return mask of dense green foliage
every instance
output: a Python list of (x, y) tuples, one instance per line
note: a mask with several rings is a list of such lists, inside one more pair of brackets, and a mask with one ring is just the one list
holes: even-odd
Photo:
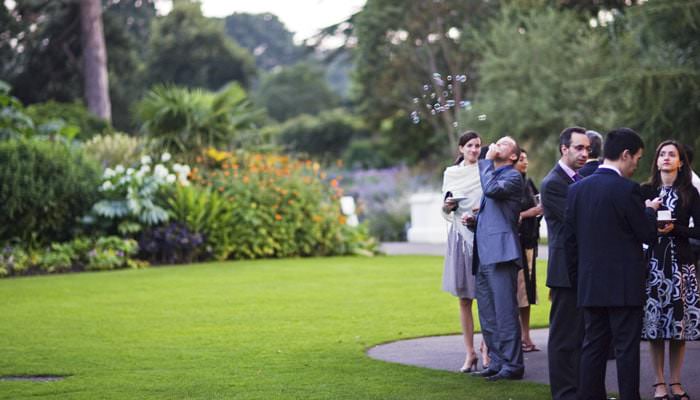
[(96, 164), (86, 158), (81, 151), (56, 142), (29, 140), (12, 140), (0, 142), (0, 202), (0, 242), (11, 240), (20, 240), (25, 243), (46, 243), (68, 239), (73, 235), (78, 219), (86, 213), (98, 195), (99, 174)]
[(138, 244), (134, 240), (108, 236), (97, 238), (79, 237), (65, 243), (53, 243), (44, 249), (28, 249), (20, 245), (13, 245), (4, 246), (0, 252), (0, 277), (30, 275), (52, 273), (109, 270), (124, 268), (139, 268), (147, 266), (145, 262), (134, 259), (138, 249)]
[[(193, 183), (212, 190), (204, 191), (180, 191), (171, 202), (173, 214), (191, 230), (201, 232), (217, 258), (247, 259), (252, 258), (357, 254), (373, 254), (377, 249), (377, 243), (361, 228), (348, 227), (340, 209), (339, 200), (341, 193), (337, 180), (326, 181), (326, 173), (321, 171), (319, 163), (308, 161), (303, 162), (286, 156), (270, 154), (233, 154), (209, 150), (201, 164), (197, 165)], [(217, 215), (222, 215), (223, 220), (218, 220)]]
[(317, 117), (309, 115), (302, 115), (287, 121), (280, 126), (278, 141), (289, 151), (306, 154), (315, 159), (330, 163), (342, 157), (350, 144), (354, 141), (368, 137), (369, 133), (360, 119), (340, 109), (320, 113)]
[[(373, 345), (404, 338), (460, 332), (457, 301), (439, 289), (442, 257), (409, 256), (397, 257), (267, 260), (206, 264), (194, 266), (121, 271), (0, 281), (0, 298), (7, 299), (0, 314), (1, 376), (45, 373), (71, 375), (61, 382), (38, 383), (1, 381), (0, 399), (31, 398), (35, 397), (86, 399), (229, 399), (469, 399), (492, 400), (499, 399), (540, 400), (549, 397), (549, 386), (522, 381), (493, 383), (455, 373), (370, 360), (365, 351)], [(547, 325), (548, 305), (545, 285), (539, 285), (541, 304), (532, 308), (532, 326), (541, 327)], [(540, 282), (544, 282), (545, 264), (539, 263)]]
[(226, 148), (235, 147), (257, 146), (263, 144), (264, 140), (256, 129), (264, 122), (264, 111), (256, 107), (249, 101), (245, 92), (238, 84), (232, 83), (215, 94), (201, 89), (189, 89), (172, 86), (155, 86), (137, 106), (138, 117), (142, 123), (142, 132), (151, 139), (159, 149), (169, 151), (175, 155), (190, 158), (206, 147), (221, 147)]
[(79, 102), (67, 103), (61, 103), (53, 101), (46, 101), (48, 102), (32, 104), (26, 108), (26, 113), (37, 125), (52, 124), (63, 124), (72, 126), (78, 129), (75, 138), (79, 140), (87, 140), (96, 135), (102, 133), (110, 128), (108, 123), (89, 113), (83, 104)]
[(325, 79), (323, 70), (317, 66), (306, 63), (299, 63), (292, 66), (283, 68), (279, 71), (270, 73), (264, 76), (255, 96), (256, 100), (265, 106), (270, 116), (279, 122), (303, 114), (317, 114), (321, 111), (331, 109), (339, 104), (339, 97), (333, 93)]
[(239, 44), (255, 56), (257, 66), (265, 70), (269, 70), (277, 66), (295, 64), (304, 54), (304, 50), (300, 47), (295, 45), (293, 39), (293, 33), (288, 30), (276, 15), (268, 13), (259, 14), (241, 13), (235, 13), (224, 18), (226, 33)]
[(151, 38), (148, 65), (149, 76), (147, 81), (153, 84), (162, 82), (190, 87), (200, 87), (212, 90), (218, 90), (230, 81), (236, 81), (245, 86), (249, 84), (255, 73), (254, 60), (247, 51), (239, 46), (225, 34), (222, 22), (206, 18), (201, 14), (200, 4), (187, 2), (177, 1), (169, 14), (155, 22)]

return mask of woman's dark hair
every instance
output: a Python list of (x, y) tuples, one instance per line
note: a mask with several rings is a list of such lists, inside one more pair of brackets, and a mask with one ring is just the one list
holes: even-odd
[(682, 164), (675, 181), (672, 186), (676, 189), (680, 196), (681, 203), (684, 207), (691, 200), (692, 193), (695, 189), (692, 185), (692, 180), (690, 164), (685, 150), (684, 146), (675, 140), (665, 140), (657, 146), (651, 168), (651, 176), (647, 183), (654, 188), (658, 188), (662, 186), (662, 183), (659, 170), (657, 165), (657, 161), (662, 148), (668, 145), (673, 145), (677, 150)]
[[(458, 141), (458, 144), (460, 147), (465, 145), (471, 140), (476, 138), (480, 138), (480, 136), (477, 132), (473, 131), (465, 131), (460, 137)], [(464, 160), (464, 156), (460, 153), (458, 157), (455, 162), (455, 165), (459, 164)]]

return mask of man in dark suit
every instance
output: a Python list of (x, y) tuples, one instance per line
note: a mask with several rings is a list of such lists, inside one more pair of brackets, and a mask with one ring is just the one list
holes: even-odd
[(584, 128), (578, 127), (568, 127), (561, 132), (559, 141), (560, 159), (544, 179), (541, 185), (541, 200), (548, 233), (548, 256), (547, 285), (550, 289), (552, 306), (550, 312), (550, 328), (548, 344), (548, 358), (551, 393), (554, 400), (572, 400), (576, 398), (578, 383), (578, 372), (580, 351), (583, 340), (583, 317), (576, 305), (576, 298), (574, 284), (569, 278), (565, 254), (564, 220), (567, 194), (569, 185), (583, 178), (576, 173), (587, 161), (590, 144)]
[(639, 400), (640, 366), (640, 337), (645, 289), (646, 263), (642, 247), (643, 243), (652, 243), (656, 238), (656, 211), (660, 205), (661, 199), (642, 201), (639, 184), (627, 179), (633, 175), (643, 151), (643, 142), (637, 133), (627, 128), (619, 128), (608, 133), (604, 145), (604, 161), (594, 174), (570, 187), (567, 199), (565, 226), (567, 260), (571, 279), (577, 282), (577, 305), (583, 309), (585, 331), (581, 356), (578, 400), (597, 400), (606, 398), (605, 381), (606, 362), (611, 342), (615, 351), (620, 398), (626, 400)]
[(587, 130), (585, 133), (589, 140), (590, 144), (590, 148), (588, 156), (588, 159), (583, 167), (579, 171), (578, 169), (578, 174), (584, 177), (590, 176), (597, 169), (600, 164), (600, 159), (602, 148), (602, 136), (598, 132), (591, 130)]
[(522, 379), (524, 372), (524, 366), (516, 294), (517, 272), (521, 265), (521, 251), (518, 233), (518, 222), (521, 198), (524, 188), (523, 176), (513, 167), (519, 158), (520, 151), (515, 141), (509, 137), (503, 137), (489, 147), (485, 160), (479, 160), (479, 166), (482, 188), (484, 194), (476, 222), (475, 241), (475, 259), (478, 263), (476, 275), (476, 295), (482, 332), (489, 351), (490, 361), (488, 369), (474, 374), (495, 381), (505, 379)]

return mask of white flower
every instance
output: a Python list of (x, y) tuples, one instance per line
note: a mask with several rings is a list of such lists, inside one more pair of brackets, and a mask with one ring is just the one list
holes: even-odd
[(151, 157), (147, 155), (143, 155), (141, 159), (141, 164), (142, 164), (146, 165), (151, 163), (152, 161)]
[(108, 179), (112, 178), (115, 174), (115, 171), (110, 168), (106, 168), (103, 174), (103, 178)]
[(112, 181), (104, 181), (100, 188), (101, 191), (106, 191), (112, 188), (113, 186), (111, 182)]
[(120, 164), (115, 167), (115, 172), (121, 174), (125, 172), (125, 167)]
[(175, 182), (177, 178), (176, 177), (174, 174), (168, 174), (166, 178), (166, 182), (171, 184)]
[(139, 171), (140, 172), (142, 172), (142, 175), (151, 171), (151, 167), (148, 165), (142, 165)]
[(168, 169), (163, 165), (161, 164), (157, 164), (154, 169), (154, 176), (161, 179), (166, 177), (169, 173)]
[(167, 152), (166, 152), (162, 154), (161, 159), (162, 162), (166, 162), (170, 160), (171, 158), (171, 154)]
[(136, 171), (132, 168), (128, 168), (126, 171), (126, 174), (130, 176), (131, 175)]

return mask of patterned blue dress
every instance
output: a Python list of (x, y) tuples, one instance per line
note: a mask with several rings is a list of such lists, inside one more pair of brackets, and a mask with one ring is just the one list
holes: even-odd
[[(655, 243), (648, 250), (649, 259), (646, 286), (646, 302), (644, 308), (644, 317), (642, 329), (642, 340), (700, 340), (700, 296), (694, 261), (689, 250), (688, 235), (694, 235), (697, 230), (687, 228), (689, 216), (698, 215), (698, 210), (683, 212), (677, 191), (672, 187), (664, 187), (654, 192), (652, 196), (644, 196), (649, 198), (666, 193), (663, 197), (663, 207), (671, 212), (679, 227), (667, 235), (659, 235)], [(688, 204), (698, 208), (697, 196)], [(700, 225), (700, 219), (693, 218), (695, 225)]]

